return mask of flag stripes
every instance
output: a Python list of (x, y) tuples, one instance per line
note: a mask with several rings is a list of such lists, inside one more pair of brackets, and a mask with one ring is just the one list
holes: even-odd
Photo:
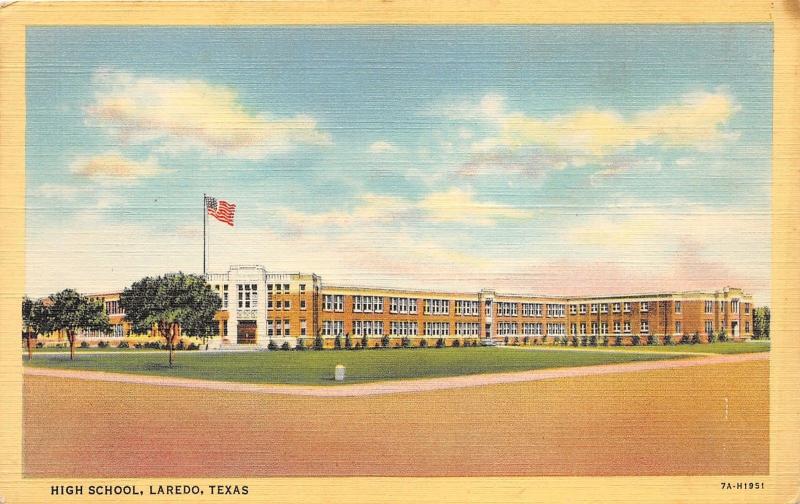
[(218, 220), (231, 226), (234, 226), (234, 218), (236, 206), (223, 200), (218, 200), (214, 197), (206, 196), (206, 203), (207, 213)]

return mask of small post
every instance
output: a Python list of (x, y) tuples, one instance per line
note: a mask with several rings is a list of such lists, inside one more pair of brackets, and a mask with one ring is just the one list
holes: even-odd
[(345, 366), (344, 366), (340, 364), (335, 366), (335, 381), (344, 381), (345, 377)]

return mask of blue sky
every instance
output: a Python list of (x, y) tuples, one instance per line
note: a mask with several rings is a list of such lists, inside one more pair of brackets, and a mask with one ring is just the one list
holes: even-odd
[(202, 266), (202, 193), (237, 203), (236, 228), (211, 222), (211, 270), (222, 270), (232, 263), (260, 263), (273, 270), (315, 271), (327, 282), (465, 289), (492, 287), (510, 292), (587, 293), (741, 286), (769, 302), (772, 33), (770, 24), (683, 26), (566, 26), (146, 28), (29, 28), (27, 46), (27, 289), (37, 295), (69, 286), (88, 291), (116, 289), (144, 275), (176, 270), (199, 271)]

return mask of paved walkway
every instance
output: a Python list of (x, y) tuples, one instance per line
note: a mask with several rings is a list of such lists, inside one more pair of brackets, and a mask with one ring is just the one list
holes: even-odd
[(320, 397), (348, 397), (431, 391), (488, 385), (546, 380), (560, 378), (589, 376), (650, 371), (708, 365), (768, 360), (769, 352), (726, 355), (702, 355), (698, 358), (639, 362), (591, 366), (548, 369), (516, 372), (377, 382), (361, 384), (320, 386), (304, 385), (256, 384), (116, 373), (89, 371), (26, 367), (23, 374), (33, 376), (43, 376), (101, 381), (239, 392)]

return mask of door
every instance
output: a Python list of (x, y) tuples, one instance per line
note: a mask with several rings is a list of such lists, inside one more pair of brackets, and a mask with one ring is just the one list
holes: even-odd
[(238, 321), (237, 330), (237, 344), (256, 344), (256, 329), (257, 325), (255, 320), (244, 320)]

